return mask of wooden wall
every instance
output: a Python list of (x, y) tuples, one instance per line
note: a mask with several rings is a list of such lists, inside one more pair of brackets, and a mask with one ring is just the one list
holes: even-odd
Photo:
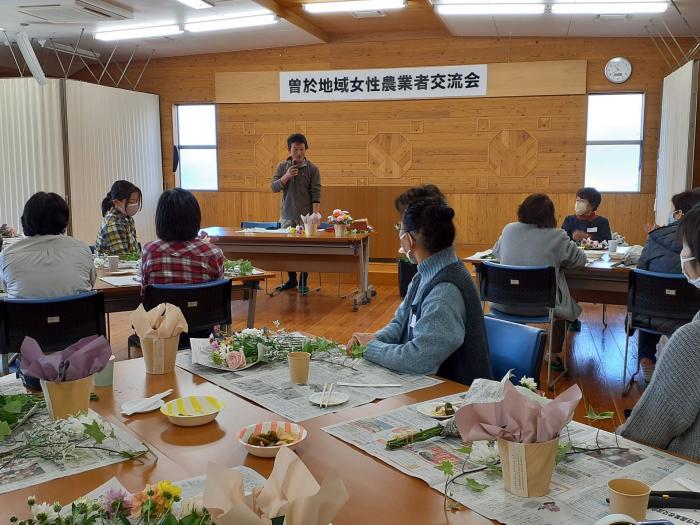
[[(392, 225), (397, 221), (392, 199), (410, 184), (436, 183), (445, 191), (456, 212), (459, 248), (463, 254), (493, 244), (505, 223), (514, 220), (518, 203), (530, 192), (547, 192), (554, 198), (560, 220), (573, 209), (575, 190), (583, 185), (587, 101), (585, 95), (512, 98), (299, 104), (289, 103), (247, 104), (221, 104), (217, 106), (220, 192), (198, 192), (206, 225), (233, 226), (246, 219), (276, 219), (279, 197), (270, 192), (269, 183), (275, 164), (286, 156), (285, 136), (297, 130), (306, 134), (310, 143), (309, 158), (320, 166), (324, 187), (321, 207), (325, 213), (338, 206), (348, 209), (357, 217), (367, 217), (379, 230), (372, 248), (372, 258), (394, 258), (398, 244)], [(646, 94), (642, 188), (639, 194), (606, 194), (600, 212), (633, 243), (644, 242), (643, 223), (653, 221), (652, 211), (659, 123), (661, 79), (670, 72), (649, 39), (613, 38), (577, 39), (543, 39), (427, 38), (411, 40), (344, 42), (310, 46), (158, 59), (152, 60), (138, 89), (160, 94), (161, 108), (164, 179), (172, 187), (172, 104), (214, 101), (214, 72), (359, 68), (580, 59), (588, 60), (587, 92), (642, 91)], [(609, 57), (627, 56), (635, 68), (631, 79), (620, 87), (605, 81), (602, 70)]]

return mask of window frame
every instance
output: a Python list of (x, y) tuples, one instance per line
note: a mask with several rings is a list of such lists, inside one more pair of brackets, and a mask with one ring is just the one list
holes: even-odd
[[(190, 191), (203, 192), (218, 192), (220, 187), (219, 178), (218, 153), (217, 113), (216, 102), (189, 102), (187, 103), (179, 103), (173, 104), (172, 112), (173, 124), (173, 142), (174, 146), (178, 151), (178, 166), (176, 171), (175, 169), (176, 186)], [(185, 106), (212, 106), (214, 110), (214, 135), (216, 142), (214, 145), (181, 145), (179, 138), (179, 108)], [(216, 188), (213, 189), (209, 188), (205, 189), (199, 188), (183, 188), (182, 184), (181, 169), (181, 158), (180, 151), (183, 150), (214, 150), (216, 157)]]
[[(604, 146), (635, 145), (639, 145), (639, 157), (637, 173), (637, 190), (616, 190), (598, 189), (603, 193), (641, 193), (642, 189), (642, 174), (644, 158), (644, 143), (645, 135), (644, 131), (646, 100), (646, 93), (643, 91), (609, 91), (607, 92), (591, 92), (587, 93), (586, 106), (586, 139), (584, 153), (584, 187), (589, 185), (586, 179), (586, 170), (588, 163), (588, 146)], [(640, 140), (588, 140), (589, 118), (589, 106), (591, 97), (600, 96), (616, 96), (619, 95), (641, 95), (642, 99), (641, 109), (640, 132)]]

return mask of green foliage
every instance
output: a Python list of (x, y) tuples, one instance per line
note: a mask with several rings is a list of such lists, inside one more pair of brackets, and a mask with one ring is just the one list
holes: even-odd
[(389, 440), (386, 444), (386, 449), (390, 450), (394, 450), (408, 445), (417, 442), (425, 441), (434, 437), (440, 436), (445, 428), (442, 425), (438, 424), (436, 426), (423, 430), (412, 433)]
[(435, 466), (435, 468), (442, 472), (445, 476), (449, 478), (455, 476), (455, 469), (454, 465), (451, 461), (447, 460), (443, 460), (440, 464)]
[(568, 453), (573, 450), (573, 445), (570, 441), (563, 445), (559, 442), (556, 456), (555, 463), (558, 464), (562, 462), (566, 459)]
[(139, 261), (141, 258), (141, 254), (137, 252), (131, 252), (133, 253), (129, 253), (121, 254), (119, 255), (119, 259), (126, 262), (131, 261)]
[(224, 259), (224, 269), (226, 273), (232, 273), (238, 275), (245, 276), (253, 274), (253, 265), (250, 261), (245, 259), (240, 259), (234, 260)]
[(485, 484), (480, 483), (474, 479), (465, 477), (465, 486), (474, 492), (482, 492), (490, 486)]
[(43, 397), (27, 394), (13, 394), (11, 395), (0, 395), (0, 441), (9, 436), (12, 430), (37, 406), (43, 403)]
[(596, 413), (592, 406), (589, 405), (587, 414), (585, 417), (591, 421), (596, 421), (609, 420), (614, 418), (614, 411), (605, 411), (600, 413)]
[(212, 353), (212, 361), (218, 366), (224, 366), (225, 362), (225, 359), (222, 353), (216, 351)]
[(96, 443), (101, 444), (105, 440), (107, 436), (102, 430), (99, 425), (97, 421), (93, 421), (92, 423), (88, 424), (82, 423), (85, 428), (85, 434), (93, 439)]
[(467, 454), (471, 454), (473, 449), (472, 446), (471, 446), (464, 444), (463, 445), (463, 446), (455, 450), (457, 451), (455, 452)]
[(6, 421), (0, 421), (0, 441), (4, 440), (4, 438), (5, 438), (11, 434), (11, 429), (9, 425)]
[(366, 346), (358, 343), (355, 343), (349, 348), (348, 353), (351, 357), (357, 359), (362, 358), (366, 349)]

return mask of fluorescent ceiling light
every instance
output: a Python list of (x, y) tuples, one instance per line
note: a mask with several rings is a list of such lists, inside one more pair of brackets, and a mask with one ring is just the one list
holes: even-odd
[(185, 30), (191, 32), (196, 32), (211, 31), (260, 26), (274, 24), (278, 22), (277, 16), (270, 14), (262, 15), (244, 17), (221, 19), (189, 23), (184, 26)]
[(137, 28), (99, 32), (94, 34), (95, 38), (99, 40), (108, 41), (141, 38), (158, 37), (179, 34), (183, 32), (179, 25), (164, 25), (162, 26), (153, 26)]
[(536, 4), (532, 3), (528, 4), (521, 3), (517, 4), (512, 3), (508, 4), (465, 4), (440, 4), (435, 6), (435, 10), (442, 15), (513, 15), (542, 14), (545, 10), (544, 4)]
[(668, 2), (623, 2), (605, 3), (601, 2), (593, 3), (586, 2), (584, 3), (558, 3), (552, 5), (552, 12), (556, 14), (627, 14), (662, 13), (666, 11), (668, 7)]
[(331, 13), (346, 12), (387, 10), (404, 8), (406, 4), (405, 0), (352, 0), (350, 1), (324, 2), (303, 4), (304, 10), (310, 13)]
[(215, 7), (214, 0), (176, 0), (179, 2), (192, 8), (197, 9), (210, 8)]

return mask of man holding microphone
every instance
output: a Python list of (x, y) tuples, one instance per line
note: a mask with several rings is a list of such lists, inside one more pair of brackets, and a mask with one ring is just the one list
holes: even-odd
[[(278, 165), (272, 180), (272, 191), (276, 193), (282, 192), (280, 222), (282, 227), (292, 227), (301, 224), (301, 215), (314, 213), (319, 215), (321, 191), (320, 171), (317, 166), (306, 159), (307, 141), (303, 134), (292, 134), (287, 139), (289, 157)], [(283, 291), (298, 287), (300, 293), (304, 294), (308, 293), (307, 279), (309, 274), (303, 271), (298, 283), (296, 272), (289, 272), (289, 280), (277, 289)]]

